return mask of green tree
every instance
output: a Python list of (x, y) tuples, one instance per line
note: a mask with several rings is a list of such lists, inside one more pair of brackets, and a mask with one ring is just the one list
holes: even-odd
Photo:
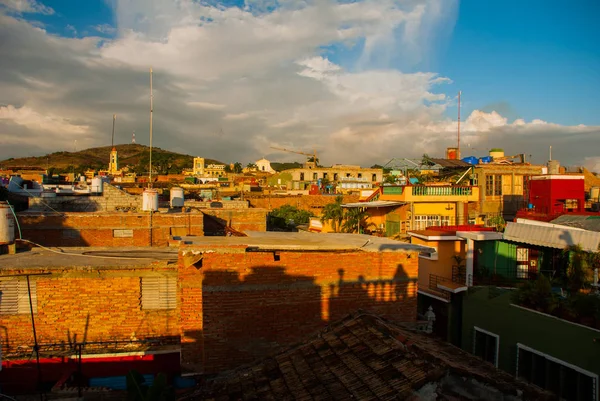
[(236, 162), (234, 163), (233, 172), (237, 174), (238, 174), (242, 173), (243, 167), (241, 163), (240, 162)]
[(248, 163), (246, 167), (249, 169), (256, 169), (257, 167), (255, 163), (249, 162), (251, 163)]
[(291, 205), (284, 205), (271, 211), (268, 216), (268, 226), (272, 229), (279, 229), (284, 230), (292, 228), (300, 224), (307, 224), (313, 215), (313, 214), (307, 211), (299, 209)]
[(590, 281), (592, 272), (590, 268), (590, 255), (586, 252), (578, 245), (573, 245), (566, 248), (564, 252), (567, 254), (568, 262), (566, 274), (567, 280), (567, 288), (571, 294), (576, 294)]
[(358, 232), (359, 234), (364, 232), (364, 230), (369, 228), (375, 224), (367, 222), (370, 215), (364, 208), (349, 208), (344, 215), (344, 220), (342, 225), (342, 229), (344, 232), (351, 233)]
[(343, 196), (338, 195), (333, 203), (328, 204), (324, 207), (322, 215), (320, 219), (323, 223), (330, 221), (334, 232), (338, 232), (341, 227), (344, 217), (342, 205), (343, 201)]

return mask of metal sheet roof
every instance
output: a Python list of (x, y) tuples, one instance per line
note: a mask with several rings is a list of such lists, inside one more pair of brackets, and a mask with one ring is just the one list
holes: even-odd
[(438, 164), (443, 167), (446, 168), (455, 168), (472, 167), (474, 166), (470, 164), (461, 160), (455, 159), (430, 158), (429, 160), (434, 163)]
[(580, 245), (584, 251), (596, 252), (600, 244), (600, 232), (574, 230), (568, 227), (558, 228), (560, 227), (550, 227), (527, 224), (508, 222), (503, 236), (505, 240), (541, 246), (563, 249), (571, 245)]
[(386, 207), (399, 206), (407, 203), (408, 202), (390, 201), (375, 201), (371, 202), (364, 202), (348, 203), (340, 205), (345, 208), (356, 208), (358, 207), (371, 208)]
[(600, 232), (600, 215), (563, 215), (553, 220), (550, 223), (563, 225), (585, 229), (586, 230)]

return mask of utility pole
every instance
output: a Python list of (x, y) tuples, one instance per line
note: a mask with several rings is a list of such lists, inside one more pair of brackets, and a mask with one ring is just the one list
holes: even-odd
[(152, 188), (152, 149), (153, 127), (153, 104), (152, 81), (152, 68), (150, 68), (150, 127), (150, 140), (149, 163), (149, 188)]
[(458, 122), (457, 141), (457, 159), (460, 159), (460, 128), (461, 116), (460, 112), (461, 102), (461, 91), (459, 91), (458, 94)]

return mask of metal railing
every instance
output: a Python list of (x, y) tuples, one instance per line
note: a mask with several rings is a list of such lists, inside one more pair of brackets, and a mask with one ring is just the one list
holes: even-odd
[(450, 278), (445, 277), (433, 274), (429, 274), (429, 290), (439, 296), (449, 301), (451, 298), (451, 293), (447, 291), (438, 288), (438, 284), (454, 281)]
[(465, 196), (473, 194), (473, 187), (469, 186), (412, 186), (412, 195), (417, 196)]

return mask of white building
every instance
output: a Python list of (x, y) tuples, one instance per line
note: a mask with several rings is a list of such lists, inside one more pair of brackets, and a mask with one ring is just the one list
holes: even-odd
[(255, 163), (257, 167), (257, 171), (262, 172), (275, 173), (275, 169), (274, 171), (271, 166), (269, 161), (267, 159), (263, 158), (255, 162)]

